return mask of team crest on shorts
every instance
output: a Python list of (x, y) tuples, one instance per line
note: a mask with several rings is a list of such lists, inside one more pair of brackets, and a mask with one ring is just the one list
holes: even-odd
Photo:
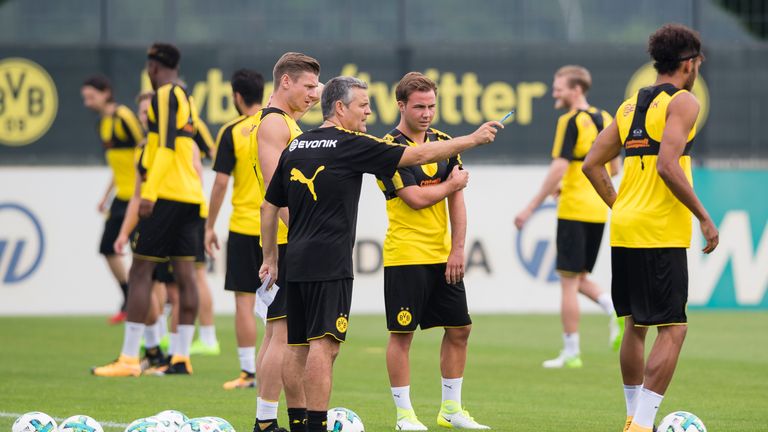
[(348, 325), (348, 321), (346, 317), (342, 315), (336, 320), (336, 326), (337, 330), (341, 333), (345, 333), (347, 331)]
[(409, 310), (405, 309), (400, 311), (397, 316), (397, 320), (398, 322), (401, 326), (405, 326), (409, 325), (412, 321), (412, 315)]

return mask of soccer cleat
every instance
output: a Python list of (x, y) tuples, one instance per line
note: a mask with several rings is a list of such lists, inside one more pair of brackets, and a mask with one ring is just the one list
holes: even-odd
[(137, 377), (141, 375), (141, 368), (139, 360), (137, 357), (132, 357), (121, 354), (119, 358), (115, 362), (99, 367), (95, 367), (91, 369), (92, 374), (96, 376), (109, 377)]
[(170, 342), (170, 338), (168, 334), (165, 334), (161, 339), (159, 345), (159, 346), (164, 352), (168, 352), (169, 350)]
[(609, 325), (609, 343), (612, 347), (614, 351), (618, 351), (620, 348), (622, 340), (624, 334), (624, 330), (625, 318), (612, 316)]
[(117, 325), (122, 323), (126, 320), (127, 316), (127, 312), (120, 310), (122, 311), (119, 311), (113, 315), (108, 319), (108, 323), (111, 325)]
[(254, 425), (253, 432), (290, 432), (284, 428), (278, 426), (277, 420), (273, 420), (269, 422), (259, 422), (258, 418)]
[(170, 357), (164, 355), (162, 351), (158, 346), (147, 350), (144, 357), (141, 362), (142, 375), (157, 375), (166, 370), (170, 363)]
[(479, 424), (474, 420), (466, 410), (462, 409), (460, 405), (455, 401), (447, 400), (442, 402), (440, 410), (437, 419), (437, 424), (442, 427), (460, 429), (486, 430), (491, 428), (488, 426)]
[(423, 424), (419, 421), (413, 409), (407, 410), (408, 409), (397, 408), (397, 420), (395, 430), (402, 431), (424, 431), (429, 429)]
[(236, 378), (230, 381), (225, 382), (222, 387), (226, 390), (229, 390), (241, 388), (256, 388), (256, 383), (255, 374), (244, 371), (241, 371), (240, 375)]
[(561, 351), (560, 355), (556, 358), (544, 361), (541, 365), (545, 368), (581, 368), (583, 364), (579, 354), (571, 356), (567, 356), (564, 351)]
[(164, 375), (191, 375), (193, 372), (191, 364), (189, 357), (174, 355), (171, 359), (170, 364), (164, 372), (161, 373)]
[(208, 345), (203, 342), (199, 338), (192, 343), (190, 350), (190, 355), (204, 355), (215, 356), (219, 355), (221, 351), (218, 341), (212, 345)]
[(633, 416), (627, 416), (627, 417), (623, 431), (623, 432), (627, 432), (632, 422)]

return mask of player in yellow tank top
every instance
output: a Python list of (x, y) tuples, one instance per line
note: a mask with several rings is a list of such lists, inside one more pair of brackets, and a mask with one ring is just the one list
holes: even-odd
[[(617, 350), (621, 339), (621, 326), (617, 319), (609, 294), (604, 292), (596, 283), (588, 278), (596, 261), (608, 212), (608, 208), (591, 186), (581, 170), (583, 161), (599, 132), (613, 120), (607, 112), (589, 105), (586, 95), (592, 84), (591, 75), (587, 69), (581, 66), (570, 65), (561, 67), (555, 74), (552, 95), (555, 100), (555, 108), (568, 111), (558, 119), (550, 167), (539, 191), (524, 210), (515, 217), (515, 225), (520, 231), (534, 211), (539, 208), (546, 198), (558, 191), (556, 243), (557, 252), (556, 269), (559, 275), (562, 292), (561, 301), (561, 319), (563, 327), (563, 348), (558, 357), (542, 362), (544, 368), (577, 368), (582, 366), (578, 328), (580, 316), (578, 294), (582, 293), (600, 306), (609, 317), (609, 343)], [(613, 175), (617, 173), (618, 158), (611, 161)]]
[[(104, 256), (113, 275), (122, 290), (123, 303), (119, 311), (109, 319), (109, 323), (116, 324), (125, 320), (125, 304), (128, 290), (127, 275), (122, 258), (115, 253), (113, 244), (117, 237), (125, 215), (128, 202), (134, 192), (135, 176), (135, 163), (138, 145), (143, 139), (143, 132), (136, 117), (129, 108), (114, 101), (111, 83), (105, 76), (97, 75), (88, 78), (83, 84), (81, 92), (85, 106), (99, 114), (100, 118), (98, 132), (105, 150), (105, 158), (112, 171), (112, 177), (106, 190), (98, 205), (98, 210), (107, 215), (100, 245), (100, 253)], [(107, 202), (112, 198), (111, 206), (107, 207)]]
[[(667, 24), (650, 36), (648, 49), (658, 73), (655, 85), (642, 89), (622, 104), (613, 123), (601, 133), (584, 163), (583, 170), (601, 197), (613, 211), (611, 222), (612, 268), (612, 295), (617, 314), (626, 317), (625, 337), (621, 349), (620, 361), (627, 408), (626, 432), (651, 432), (658, 409), (673, 375), (687, 330), (686, 308), (688, 289), (686, 250), (690, 245), (692, 213), (699, 220), (702, 233), (707, 242), (704, 253), (711, 253), (718, 245), (718, 230), (692, 188), (690, 153), (695, 135), (695, 124), (699, 109), (698, 100), (690, 93), (703, 58), (698, 34), (683, 25)], [(624, 176), (617, 195), (603, 165), (618, 154), (625, 148)], [(648, 359), (644, 359), (645, 338), (648, 326), (657, 326), (658, 334)]]
[[(250, 153), (252, 168), (258, 183), (260, 205), (283, 151), (302, 131), (296, 122), (319, 101), (323, 85), (319, 84), (320, 64), (316, 59), (300, 53), (287, 52), (277, 61), (273, 69), (273, 79), (274, 87), (269, 106), (258, 112), (251, 119), (253, 126), (251, 133)], [(259, 383), (256, 418), (256, 429), (271, 430), (277, 427), (277, 401), (284, 386), (290, 423), (305, 421), (307, 404), (299, 371), (289, 371), (283, 374), (284, 356), (288, 357), (287, 342), (287, 297), (285, 280), (284, 255), (287, 241), (287, 224), (289, 216), (286, 209), (281, 215), (278, 239), (281, 262), (277, 282), (280, 287), (273, 302), (269, 307), (267, 314), (268, 321), (258, 357), (263, 360), (255, 366), (259, 373)], [(246, 307), (243, 311), (252, 318), (253, 296), (250, 296), (250, 303), (243, 303)], [(255, 343), (255, 332), (247, 343)], [(291, 377), (284, 381), (281, 377)]]

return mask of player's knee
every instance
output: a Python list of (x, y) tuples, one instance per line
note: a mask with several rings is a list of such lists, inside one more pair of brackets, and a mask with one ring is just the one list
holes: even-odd
[(468, 342), (469, 336), (471, 332), (471, 325), (455, 328), (446, 328), (446, 336), (451, 343), (458, 345), (466, 345)]
[(665, 334), (673, 340), (676, 344), (682, 344), (686, 336), (688, 325), (672, 325), (670, 326), (659, 327), (660, 334)]

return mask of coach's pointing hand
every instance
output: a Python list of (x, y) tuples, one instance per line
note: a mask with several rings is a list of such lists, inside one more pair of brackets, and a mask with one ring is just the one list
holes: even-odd
[(481, 125), (476, 131), (472, 133), (473, 141), (479, 145), (486, 144), (494, 141), (497, 132), (499, 128), (505, 128), (502, 124), (497, 121), (490, 121)]

